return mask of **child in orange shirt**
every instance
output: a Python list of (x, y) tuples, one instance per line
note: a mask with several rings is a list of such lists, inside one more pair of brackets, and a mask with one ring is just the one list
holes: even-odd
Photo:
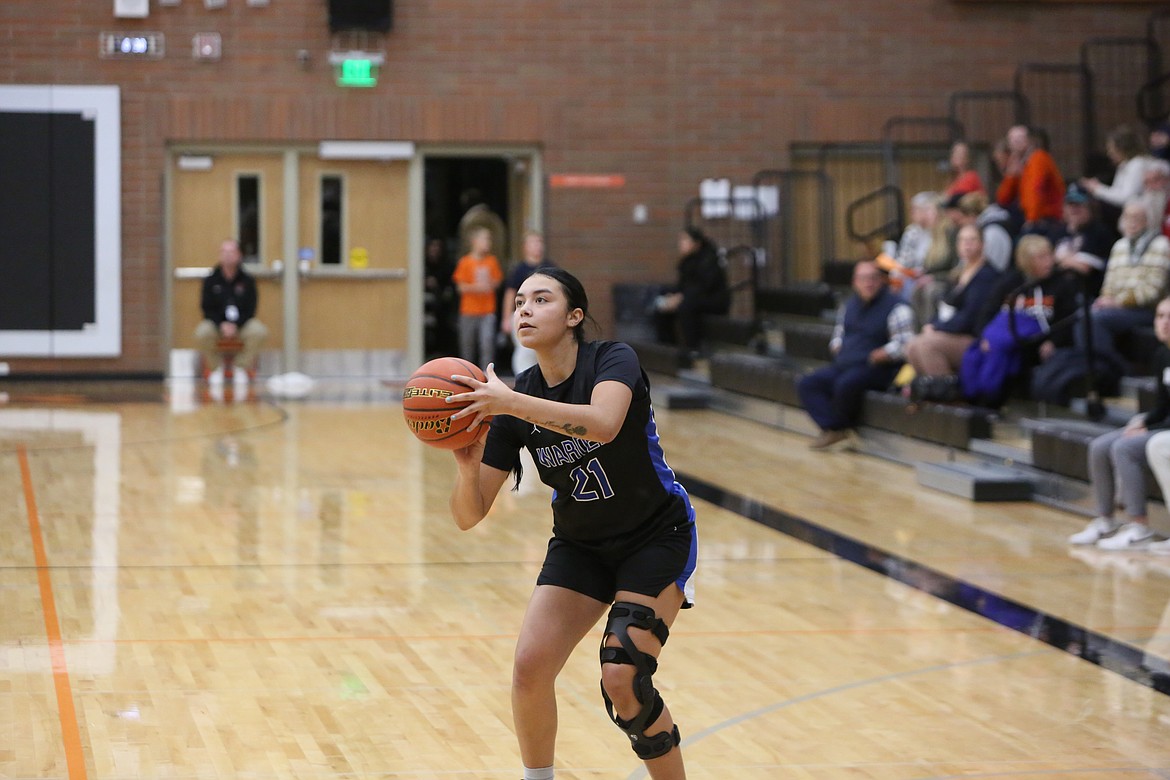
[[(490, 230), (481, 227), (470, 235), (470, 253), (461, 258), (452, 277), (460, 294), (459, 339), (460, 357), (481, 366), (493, 362), (497, 327), (496, 292), (503, 280), (503, 274), (497, 258), (490, 253), (492, 240)], [(479, 352), (477, 364), (476, 345), (478, 341)]]

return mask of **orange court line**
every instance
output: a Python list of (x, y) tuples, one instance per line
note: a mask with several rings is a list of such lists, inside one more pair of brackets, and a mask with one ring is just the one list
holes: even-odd
[(37, 572), (44, 619), (49, 647), (69, 780), (85, 780), (87, 774), (80, 733), (53, 594), (50, 571), (48, 565), (29, 465), (27, 450), (24, 444), (18, 444), (17, 450), (28, 517), (28, 522)]

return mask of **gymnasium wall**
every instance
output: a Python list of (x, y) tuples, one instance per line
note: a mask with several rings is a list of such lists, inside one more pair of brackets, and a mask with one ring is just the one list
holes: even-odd
[[(538, 143), (548, 173), (622, 174), (623, 189), (549, 189), (546, 212), (550, 254), (585, 279), (603, 329), (611, 325), (610, 285), (671, 278), (675, 238), (684, 205), (706, 176), (746, 183), (757, 169), (785, 167), (791, 142), (874, 140), (890, 115), (942, 115), (951, 90), (1009, 89), (1018, 61), (1074, 62), (1086, 37), (1144, 35), (1150, 4), (991, 4), (933, 0), (823, 0), (816, 2), (741, 0), (539, 0), (397, 0), (393, 28), (385, 40), (386, 63), (375, 89), (338, 88), (326, 59), (331, 44), (324, 0), (273, 0), (259, 8), (234, 0), (210, 10), (200, 0), (162, 7), (154, 0), (146, 20), (114, 19), (111, 0), (5, 0), (0, 6), (0, 84), (116, 84), (122, 89), (123, 356), (108, 360), (12, 360), (13, 372), (162, 372), (165, 368), (163, 171), (167, 144), (186, 142), (276, 142), (333, 139), (397, 139), (425, 143)], [(168, 49), (163, 59), (135, 61), (99, 59), (99, 32), (163, 31)], [(190, 40), (198, 31), (222, 34), (223, 58), (213, 63), (193, 61)], [(631, 209), (647, 204), (649, 221), (635, 225)], [(311, 53), (307, 67), (296, 58), (301, 48)]]

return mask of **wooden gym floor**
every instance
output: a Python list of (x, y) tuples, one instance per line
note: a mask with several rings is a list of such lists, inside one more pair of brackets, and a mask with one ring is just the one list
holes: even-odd
[[(334, 393), (295, 403), (168, 401), (160, 386), (23, 388), (13, 383), (0, 415), (0, 679), (0, 778), (508, 778), (520, 777), (507, 691), (514, 638), (551, 526), (547, 493), (530, 479), (517, 494), (505, 493), (481, 528), (461, 534), (446, 514), (452, 459), (411, 439), (390, 389)], [(1154, 688), (1170, 670), (1170, 558), (1070, 550), (1063, 541), (1085, 519), (1034, 504), (977, 504), (918, 487), (911, 469), (852, 453), (810, 454), (807, 439), (713, 411), (658, 411), (667, 458), (696, 498), (700, 540), (697, 608), (680, 615), (655, 680), (680, 723), (691, 778), (868, 778), (888, 780), (959, 778), (1170, 778), (1170, 696)], [(638, 778), (646, 775), (600, 704), (595, 631), (572, 658), (561, 677), (558, 778)]]

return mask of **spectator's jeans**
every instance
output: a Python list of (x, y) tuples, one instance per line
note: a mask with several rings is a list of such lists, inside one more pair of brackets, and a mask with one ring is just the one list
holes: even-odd
[(1150, 437), (1146, 444), (1146, 458), (1158, 484), (1164, 500), (1170, 502), (1170, 460), (1170, 430), (1159, 430)]
[[(254, 370), (256, 358), (268, 334), (267, 328), (257, 318), (251, 318), (239, 329), (238, 335), (243, 344), (243, 348), (233, 361), (233, 365), (248, 371)], [(195, 330), (195, 339), (203, 360), (205, 370), (212, 371), (221, 367), (223, 359), (216, 346), (220, 336), (218, 326), (210, 320), (202, 320)]]
[(1153, 434), (1147, 431), (1126, 436), (1124, 429), (1117, 429), (1093, 439), (1089, 445), (1089, 474), (1098, 516), (1111, 517), (1117, 504), (1116, 491), (1119, 483), (1121, 492), (1121, 501), (1129, 517), (1146, 517), (1147, 489), (1144, 467), (1146, 462), (1146, 445)]
[[(1147, 308), (1104, 308), (1092, 311), (1091, 316), (1092, 344), (1094, 354), (1106, 357), (1119, 368), (1124, 368), (1126, 364), (1124, 357), (1117, 351), (1115, 343), (1117, 337), (1138, 327), (1152, 325), (1154, 318), (1154, 310)], [(1076, 345), (1083, 351), (1086, 349), (1082, 310), (1075, 328)]]
[(797, 388), (803, 407), (816, 424), (823, 430), (834, 431), (846, 430), (856, 425), (866, 390), (884, 390), (889, 387), (901, 367), (902, 363), (886, 363), (878, 365), (859, 364), (844, 366), (833, 363), (805, 376), (798, 381)]
[[(494, 313), (485, 315), (473, 316), (461, 314), (459, 318), (459, 339), (460, 357), (486, 369), (487, 364), (493, 362), (495, 354), (495, 343), (497, 328), (497, 318)], [(478, 343), (479, 352), (477, 361), (476, 347)]]

